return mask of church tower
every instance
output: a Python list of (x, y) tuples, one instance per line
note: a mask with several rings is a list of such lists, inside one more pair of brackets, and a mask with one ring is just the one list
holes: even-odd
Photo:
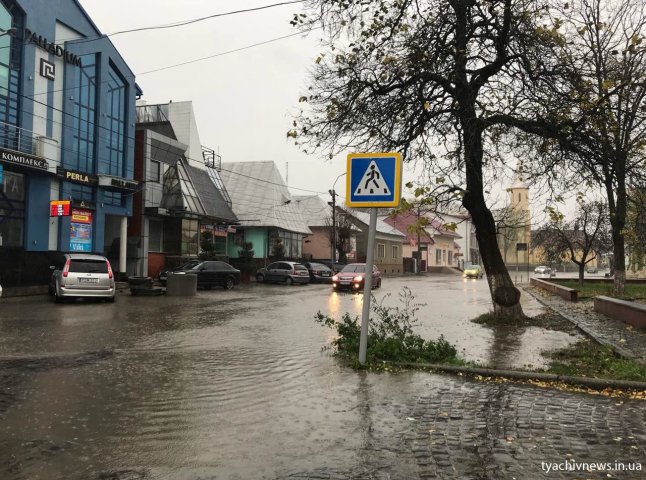
[[(529, 186), (522, 177), (522, 162), (518, 163), (513, 184), (505, 190), (509, 193), (508, 209), (504, 221), (504, 227), (501, 232), (500, 245), (501, 252), (506, 265), (515, 264), (525, 265), (528, 260), (529, 251), (531, 248), (531, 216), (529, 200)], [(526, 245), (527, 250), (518, 250), (518, 244), (524, 244)]]

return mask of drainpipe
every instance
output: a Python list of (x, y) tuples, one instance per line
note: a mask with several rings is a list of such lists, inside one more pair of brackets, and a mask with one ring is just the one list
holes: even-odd
[(120, 233), (120, 242), (119, 265), (119, 271), (122, 278), (127, 276), (126, 269), (127, 243), (127, 217), (125, 216), (121, 218)]

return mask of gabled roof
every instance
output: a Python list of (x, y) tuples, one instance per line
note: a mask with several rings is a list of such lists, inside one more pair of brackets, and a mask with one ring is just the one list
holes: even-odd
[(293, 200), (299, 207), (304, 221), (308, 227), (327, 227), (331, 225), (332, 207), (317, 195), (311, 195), (307, 196), (292, 196)]
[(233, 210), (242, 226), (257, 227), (274, 227), (293, 232), (308, 234), (312, 233), (303, 218), (299, 206), (292, 199), (288, 188), (273, 161), (255, 161), (247, 162), (223, 163), (220, 175), (232, 201)]
[[(411, 240), (416, 242), (418, 238), (417, 233), (410, 232), (410, 229), (418, 220), (416, 215), (408, 213), (400, 214), (394, 217), (386, 216), (388, 217), (383, 217), (383, 221), (393, 227), (406, 236), (406, 239), (410, 244)], [(420, 243), (433, 245), (435, 243), (426, 230), (424, 230), (421, 234), (419, 238)]]
[(462, 236), (453, 231), (448, 229), (443, 226), (443, 222), (435, 218), (433, 219), (429, 219), (429, 224), (425, 229), (432, 234), (451, 237), (455, 239), (462, 238)]
[[(376, 229), (377, 236), (383, 236), (397, 237), (397, 239), (403, 242), (406, 236), (396, 229), (379, 218), (377, 218)], [(366, 232), (370, 224), (370, 215), (371, 214), (355, 210), (344, 209), (344, 211), (357, 221), (362, 224), (362, 230)]]

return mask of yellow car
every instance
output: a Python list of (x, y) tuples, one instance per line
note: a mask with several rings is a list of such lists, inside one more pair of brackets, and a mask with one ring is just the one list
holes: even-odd
[(469, 264), (465, 265), (463, 273), (464, 277), (469, 278), (482, 278), (483, 276), (483, 271), (481, 266), (477, 264)]

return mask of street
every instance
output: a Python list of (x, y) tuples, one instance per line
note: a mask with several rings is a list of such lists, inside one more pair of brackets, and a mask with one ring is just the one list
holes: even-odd
[[(0, 477), (7, 480), (38, 479), (133, 479), (434, 478), (545, 478), (540, 462), (563, 462), (572, 458), (587, 462), (633, 462), (645, 459), (644, 403), (548, 390), (517, 384), (482, 383), (452, 376), (413, 372), (386, 374), (359, 373), (339, 365), (323, 348), (335, 335), (312, 320), (317, 310), (339, 317), (345, 312), (361, 314), (361, 295), (333, 293), (328, 285), (287, 286), (250, 284), (231, 290), (199, 291), (197, 298), (120, 296), (115, 304), (80, 302), (56, 305), (47, 297), (2, 299), (0, 314), (0, 356), (5, 367), (0, 372)], [(465, 358), (496, 366), (541, 364), (540, 346), (566, 345), (574, 340), (567, 333), (530, 330), (502, 336), (467, 320), (488, 311), (490, 303), (486, 280), (463, 280), (460, 276), (438, 275), (417, 277), (386, 277), (375, 297), (395, 306), (403, 286), (408, 286), (421, 304), (419, 331), (428, 338), (443, 335), (457, 346)], [(528, 301), (523, 305), (527, 313), (540, 313), (540, 305)], [(612, 478), (641, 478), (633, 472), (612, 472)], [(582, 478), (553, 471), (548, 478)], [(113, 354), (86, 354), (112, 348)], [(584, 478), (609, 478), (597, 473)]]

